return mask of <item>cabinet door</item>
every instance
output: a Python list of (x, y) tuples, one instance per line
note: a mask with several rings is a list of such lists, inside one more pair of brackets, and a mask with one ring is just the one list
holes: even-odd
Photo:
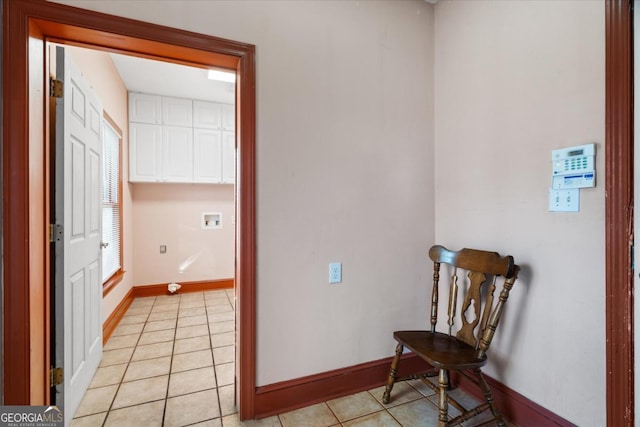
[(133, 122), (152, 124), (161, 124), (161, 96), (138, 93), (129, 93), (129, 120)]
[(235, 130), (235, 105), (229, 104), (222, 104), (222, 126), (224, 130), (233, 131)]
[(193, 112), (194, 128), (213, 129), (217, 130), (222, 128), (222, 104), (202, 101), (193, 101)]
[(162, 121), (164, 125), (192, 127), (193, 126), (192, 113), (192, 101), (189, 99), (162, 97)]
[(134, 182), (157, 182), (161, 180), (162, 155), (162, 127), (159, 125), (155, 125), (135, 123), (130, 123), (130, 160), (129, 158), (130, 172), (129, 181)]
[(223, 138), (222, 145), (222, 183), (235, 183), (235, 163), (236, 159), (235, 140), (235, 132), (223, 132), (222, 137)]
[(163, 134), (163, 148), (162, 152), (163, 156), (163, 167), (162, 169), (164, 182), (193, 182), (193, 135), (192, 128), (188, 128), (171, 126), (162, 126)]
[(208, 129), (194, 129), (194, 182), (205, 183), (222, 183), (222, 132)]

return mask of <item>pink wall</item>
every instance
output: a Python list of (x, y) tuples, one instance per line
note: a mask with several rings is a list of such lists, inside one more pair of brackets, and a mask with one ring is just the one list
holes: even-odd
[(132, 287), (133, 279), (133, 257), (131, 241), (132, 237), (132, 207), (132, 203), (128, 180), (128, 110), (127, 91), (114, 64), (107, 53), (100, 51), (66, 46), (65, 48), (71, 55), (74, 62), (90, 82), (102, 102), (104, 110), (115, 122), (121, 131), (123, 144), (122, 148), (123, 214), (123, 240), (122, 244), (123, 256), (123, 266), (125, 273), (123, 280), (103, 299), (103, 321), (107, 319), (115, 308)]
[[(260, 386), (384, 358), (393, 354), (392, 330), (422, 326), (429, 269), (425, 260), (427, 248), (434, 242), (434, 199), (433, 6), (423, 1), (231, 1), (163, 2), (162, 7), (149, 7), (149, 1), (103, 2), (75, 0), (67, 4), (177, 28), (255, 44), (259, 58), (256, 91), (256, 230), (257, 248), (256, 295), (256, 383)], [(328, 284), (328, 264), (335, 261), (343, 262), (343, 283), (337, 286)], [(291, 337), (288, 346), (297, 348), (295, 352), (282, 352), (282, 336)], [(156, 243), (142, 254), (160, 260)], [(136, 250), (136, 285), (140, 267)], [(139, 203), (136, 183), (135, 212)]]
[[(123, 281), (103, 299), (103, 320), (108, 317), (134, 284), (139, 285), (165, 283), (172, 281), (198, 281), (234, 278), (234, 227), (232, 220), (234, 209), (234, 194), (232, 185), (128, 184), (128, 111), (127, 90), (108, 54), (100, 51), (71, 47), (66, 47), (76, 64), (91, 83), (102, 102), (105, 112), (109, 114), (123, 133), (122, 157), (123, 161), (123, 263), (125, 274)], [(202, 211), (214, 211), (223, 213), (222, 230), (202, 230), (200, 223)], [(160, 255), (159, 245), (167, 245), (167, 253)]]
[[(470, 247), (487, 248), (512, 255), (523, 269), (508, 302), (500, 335), (492, 344), (487, 373), (537, 403), (581, 427), (606, 425), (605, 348), (605, 223), (604, 165), (605, 119), (605, 2), (593, 1), (439, 1), (435, 7), (436, 31), (435, 68), (436, 118), (435, 145), (436, 240), (452, 248)], [(552, 174), (551, 151), (555, 149), (596, 142), (597, 186), (580, 190), (580, 213), (548, 212), (548, 193)], [(545, 375), (538, 368), (543, 360)]]
[[(605, 424), (604, 267), (604, 1), (439, 1), (434, 7), (423, 1), (188, 2), (168, 2), (164, 8), (149, 8), (146, 1), (108, 2), (56, 0), (79, 7), (256, 44), (261, 62), (257, 70), (257, 289), (256, 384), (264, 385), (392, 356), (392, 330), (422, 326), (429, 270), (424, 258), (429, 245), (437, 241), (453, 248), (477, 246), (512, 253), (525, 268), (507, 308), (504, 333), (492, 346), (493, 361), (489, 373), (522, 394), (579, 425), (596, 426)], [(551, 174), (550, 151), (558, 147), (598, 142), (598, 187), (582, 191), (580, 214), (547, 213), (547, 194)], [(344, 284), (328, 286), (327, 265), (333, 261), (343, 261)], [(297, 352), (281, 352), (284, 334)], [(157, 258), (157, 242), (148, 254)], [(545, 360), (545, 376), (536, 368)]]
[[(144, 285), (177, 282), (199, 281), (234, 278), (234, 225), (232, 221), (234, 213), (234, 189), (232, 185), (178, 184), (131, 184), (133, 199), (133, 250), (136, 266), (133, 281), (135, 285)], [(222, 229), (203, 229), (201, 223), (202, 212), (212, 212), (222, 213)], [(164, 255), (160, 253), (160, 245), (167, 245), (167, 251)]]

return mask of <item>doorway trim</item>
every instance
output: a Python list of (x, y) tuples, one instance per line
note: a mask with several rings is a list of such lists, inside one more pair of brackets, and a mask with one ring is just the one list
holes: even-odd
[(237, 125), (236, 222), (236, 290), (239, 309), (237, 342), (239, 347), (239, 415), (241, 419), (253, 419), (255, 394), (255, 110), (255, 46), (233, 41), (39, 0), (13, 0), (3, 2), (2, 84), (3, 88), (2, 146), (3, 162), (2, 185), (3, 196), (4, 334), (4, 390), (12, 390), (4, 395), (5, 405), (43, 405), (48, 403), (49, 337), (49, 257), (46, 230), (49, 208), (49, 140), (46, 107), (48, 84), (44, 78), (45, 41), (51, 41), (201, 66), (214, 65), (236, 70), (238, 75), (236, 105), (239, 120)]
[(633, 270), (631, 266), (634, 225), (633, 221), (634, 193), (633, 138), (633, 61), (632, 40), (633, 26), (631, 0), (607, 0), (605, 4), (606, 24), (606, 129), (605, 160), (606, 188), (605, 192), (606, 260), (606, 394), (607, 426), (633, 426), (635, 418), (634, 409), (634, 369)]
[[(252, 418), (255, 393), (255, 54), (253, 46), (37, 0), (13, 0), (3, 2), (3, 114), (2, 145), (3, 159), (2, 184), (3, 198), (4, 376), (5, 404), (40, 404), (41, 396), (46, 396), (48, 357), (45, 353), (48, 343), (47, 334), (30, 338), (30, 331), (45, 325), (48, 301), (46, 251), (43, 247), (45, 207), (48, 202), (45, 189), (47, 169), (29, 168), (30, 164), (44, 165), (46, 129), (30, 118), (28, 92), (29, 54), (25, 46), (51, 34), (63, 40), (80, 44), (88, 43), (114, 50), (127, 50), (126, 38), (139, 38), (141, 52), (168, 44), (175, 52), (175, 59), (192, 50), (214, 57), (221, 53), (238, 58), (240, 95), (239, 151), (238, 222), (242, 229), (237, 246), (240, 253), (237, 280), (243, 284), (238, 297), (241, 308), (240, 338), (241, 392), (240, 409), (242, 419)], [(629, 237), (633, 228), (630, 210), (633, 205), (632, 114), (631, 6), (628, 0), (606, 0), (606, 220), (606, 331), (607, 425), (634, 425), (632, 287), (629, 263), (630, 256)]]

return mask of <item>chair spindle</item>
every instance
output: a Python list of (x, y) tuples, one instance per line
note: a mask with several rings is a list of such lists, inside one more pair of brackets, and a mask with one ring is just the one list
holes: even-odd
[(456, 267), (451, 277), (450, 286), (449, 302), (448, 311), (448, 317), (449, 335), (452, 336), (452, 329), (454, 324), (454, 320), (456, 315), (457, 295), (458, 291), (457, 274), (457, 267)]

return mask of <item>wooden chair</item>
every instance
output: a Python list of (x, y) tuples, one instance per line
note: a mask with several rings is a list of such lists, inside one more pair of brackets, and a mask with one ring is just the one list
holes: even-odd
[[(431, 329), (422, 331), (395, 331), (393, 337), (398, 342), (383, 397), (384, 403), (388, 403), (394, 383), (419, 378), (439, 395), (439, 427), (457, 425), (487, 410), (491, 411), (494, 420), (500, 426), (506, 425), (494, 401), (480, 368), (486, 364), (488, 350), (499, 322), (510, 291), (520, 270), (511, 256), (501, 257), (498, 253), (469, 249), (454, 252), (438, 245), (430, 249), (429, 256), (434, 263), (433, 283), (430, 316)], [(450, 388), (449, 371), (456, 371), (470, 379), (482, 390), (486, 402), (472, 409), (466, 409), (446, 393)], [(438, 317), (440, 268), (449, 264), (450, 275), (446, 333), (436, 331)], [(401, 378), (397, 378), (398, 366), (405, 346), (432, 366), (432, 370), (411, 375)], [(462, 414), (450, 420), (448, 413), (449, 404), (457, 408)], [(457, 313), (458, 291), (464, 292), (461, 310)], [(459, 270), (466, 270), (468, 279), (463, 279), (464, 284), (458, 285), (458, 277), (462, 274)], [(498, 282), (502, 282), (502, 289), (496, 301), (493, 296)], [(428, 378), (438, 376), (438, 383), (431, 382)], [(460, 329), (453, 335), (454, 326)]]

